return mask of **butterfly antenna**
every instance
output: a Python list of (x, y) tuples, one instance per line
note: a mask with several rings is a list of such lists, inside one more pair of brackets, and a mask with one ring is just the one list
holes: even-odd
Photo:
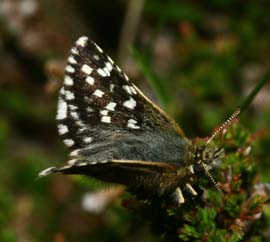
[[(216, 136), (216, 135), (220, 133), (226, 127), (237, 117), (238, 117), (241, 112), (241, 109), (238, 107), (236, 111), (218, 128), (207, 141), (206, 144), (207, 146)], [(205, 172), (218, 191), (222, 194), (223, 193), (222, 191), (213, 177), (209, 171), (206, 164), (202, 162), (200, 163)]]
[(238, 107), (236, 111), (220, 126), (212, 135), (207, 141), (206, 144), (207, 145), (214, 139), (217, 134), (218, 134), (223, 130), (224, 130), (225, 127), (229, 125), (232, 121), (233, 120), (237, 117), (238, 117), (241, 112), (240, 108)]
[(217, 183), (214, 179), (210, 172), (209, 171), (206, 164), (202, 162), (200, 164), (201, 166), (204, 170), (207, 175), (210, 179), (211, 181), (219, 192), (222, 194), (223, 194), (222, 190), (220, 188)]

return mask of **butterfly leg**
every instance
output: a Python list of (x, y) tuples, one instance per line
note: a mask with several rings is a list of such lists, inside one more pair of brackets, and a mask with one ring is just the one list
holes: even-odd
[(188, 183), (186, 183), (186, 188), (188, 191), (189, 192), (194, 196), (197, 196), (197, 193), (193, 187)]
[(173, 194), (174, 198), (179, 206), (180, 206), (180, 205), (185, 203), (185, 201), (181, 188), (177, 187), (174, 193)]

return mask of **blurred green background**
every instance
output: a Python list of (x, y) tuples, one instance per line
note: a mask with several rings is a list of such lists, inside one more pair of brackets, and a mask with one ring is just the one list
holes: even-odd
[[(151, 233), (147, 225), (133, 214), (121, 207), (121, 192), (118, 188), (95, 193), (96, 184), (85, 178), (58, 175), (37, 180), (37, 173), (48, 166), (63, 164), (69, 154), (57, 134), (55, 115), (58, 91), (61, 86), (66, 58), (73, 43), (80, 35), (87, 35), (101, 46), (122, 68), (128, 75), (149, 97), (157, 102), (172, 116), (176, 119), (189, 138), (209, 136), (214, 127), (223, 122), (263, 76), (270, 63), (270, 2), (266, 0), (233, 1), (229, 0), (188, 1), (136, 0), (93, 1), (73, 0), (1, 0), (0, 5), (0, 195), (0, 241), (52, 241), (56, 242), (75, 241), (150, 241), (161, 241)], [(269, 83), (258, 95), (249, 109), (242, 116), (240, 122), (259, 138), (252, 148), (260, 163), (262, 180), (269, 181), (270, 149), (270, 90)], [(105, 198), (104, 207), (99, 208), (89, 208), (89, 201), (100, 205)]]

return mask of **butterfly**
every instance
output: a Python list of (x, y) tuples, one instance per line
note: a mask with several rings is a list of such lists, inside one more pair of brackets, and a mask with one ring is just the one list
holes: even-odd
[[(207, 172), (221, 162), (224, 153), (222, 148), (208, 145), (196, 145), (189, 140), (175, 121), (160, 108), (148, 99), (139, 89), (100, 47), (87, 37), (83, 36), (79, 38), (71, 49), (71, 53), (67, 60), (64, 82), (59, 95), (57, 113), (58, 131), (64, 143), (71, 150), (69, 162), (61, 167), (51, 167), (39, 173), (40, 177), (59, 172), (65, 174), (77, 174), (89, 176), (107, 182), (125, 185), (129, 191), (140, 196), (150, 198), (169, 198), (179, 206), (185, 203), (186, 197), (195, 197), (199, 194), (193, 186), (203, 171)], [(233, 114), (227, 123), (237, 115)]]

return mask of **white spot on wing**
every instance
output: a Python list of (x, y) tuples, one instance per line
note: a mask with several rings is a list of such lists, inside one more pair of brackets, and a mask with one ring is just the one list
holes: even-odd
[(72, 64), (77, 64), (77, 62), (73, 56), (71, 56), (68, 58), (68, 62)]
[(96, 91), (92, 94), (98, 97), (102, 97), (104, 94), (104, 92), (98, 89), (96, 90), (94, 90)]
[(74, 93), (71, 92), (67, 90), (66, 92), (65, 90), (65, 95), (67, 100), (73, 100), (75, 98)]
[(128, 94), (132, 95), (133, 94), (131, 90), (131, 86), (127, 85), (124, 85), (123, 88)]
[(70, 164), (66, 165), (58, 169), (62, 171), (68, 169), (72, 167), (72, 165), (68, 165)]
[(74, 141), (71, 139), (64, 139), (63, 141), (65, 144), (66, 145), (69, 147), (72, 147), (70, 146), (74, 145)]
[(64, 83), (65, 85), (72, 86), (73, 84), (73, 79), (69, 76), (65, 76)]
[(80, 127), (81, 127), (85, 128), (85, 124), (80, 120), (79, 120), (75, 123)]
[(108, 75), (103, 69), (99, 68), (98, 70), (97, 68), (97, 72), (100, 76), (105, 77)]
[(92, 102), (92, 99), (87, 96), (82, 97), (84, 98), (84, 101), (88, 103), (89, 101)]
[(78, 55), (79, 53), (77, 49), (78, 48), (73, 47), (71, 50), (71, 53), (74, 54)]
[(94, 55), (93, 58), (98, 61), (100, 60), (99, 56), (98, 55)]
[(114, 62), (108, 55), (107, 57), (108, 59), (111, 64), (114, 64)]
[(87, 43), (88, 37), (84, 36), (80, 37), (76, 42), (76, 44), (81, 46), (84, 47), (85, 47), (86, 43)]
[(67, 65), (65, 69), (67, 71), (65, 72), (74, 73), (75, 71), (75, 70), (72, 66), (68, 65)]
[(130, 99), (124, 102), (123, 105), (128, 108), (133, 110), (136, 106), (136, 102), (131, 96)]
[(79, 134), (84, 132), (86, 129), (85, 127), (78, 129), (77, 133)]
[(78, 107), (74, 105), (70, 104), (68, 105), (69, 109), (74, 111), (78, 109)]
[(76, 112), (71, 112), (70, 114), (73, 119), (78, 120), (79, 118), (78, 113)]
[(136, 124), (137, 122), (137, 121), (133, 119), (129, 119), (128, 122)]
[(77, 156), (81, 150), (82, 149), (77, 149), (73, 151), (68, 155), (73, 156)]
[(89, 65), (85, 64), (81, 67), (81, 69), (85, 74), (90, 75), (92, 73), (93, 69), (93, 67), (92, 69)]
[(134, 129), (140, 129), (140, 127), (136, 125), (137, 121), (133, 119), (129, 119), (127, 125), (127, 127)]
[(93, 109), (90, 107), (88, 107), (86, 108), (87, 112), (93, 112)]
[(110, 76), (110, 72), (106, 66), (103, 68), (103, 71), (108, 75), (106, 76)]
[(60, 135), (62, 135), (68, 133), (68, 127), (66, 125), (60, 124), (58, 126), (58, 131)]
[(52, 173), (53, 173), (56, 168), (57, 167), (51, 167), (49, 168), (48, 168), (42, 171), (38, 174), (39, 177), (43, 177), (48, 175)]
[(86, 78), (86, 82), (91, 85), (93, 85), (95, 81), (93, 77), (89, 76)]
[(103, 110), (99, 112), (101, 113), (100, 114), (104, 116), (107, 116), (109, 111), (107, 110)]
[(113, 69), (113, 67), (109, 61), (108, 63), (107, 61), (106, 66), (109, 72)]
[(128, 76), (124, 73), (123, 72), (124, 78), (127, 80), (125, 81), (129, 81), (129, 80)]
[(93, 139), (91, 137), (87, 137), (82, 140), (86, 143), (91, 143)]
[(59, 98), (58, 103), (58, 107), (56, 119), (59, 120), (65, 119), (67, 116), (67, 103), (61, 98)]
[(109, 116), (102, 116), (101, 121), (102, 122), (107, 123), (111, 123), (111, 117)]
[(77, 160), (75, 159), (71, 159), (73, 160), (69, 160), (68, 163), (67, 161), (68, 165), (74, 166)]
[(116, 65), (116, 68), (119, 73), (121, 73), (122, 72), (120, 68), (118, 68), (120, 67)]
[(109, 102), (111, 103), (107, 104), (105, 108), (108, 110), (114, 111), (117, 104), (114, 102)]
[(98, 45), (94, 43), (97, 49), (100, 53), (103, 53), (103, 51)]
[(114, 86), (114, 84), (110, 84), (110, 92), (113, 92)]
[(63, 86), (60, 90), (60, 94), (65, 95), (65, 90)]
[(137, 92), (133, 86), (130, 86), (131, 91), (133, 94), (137, 94)]

